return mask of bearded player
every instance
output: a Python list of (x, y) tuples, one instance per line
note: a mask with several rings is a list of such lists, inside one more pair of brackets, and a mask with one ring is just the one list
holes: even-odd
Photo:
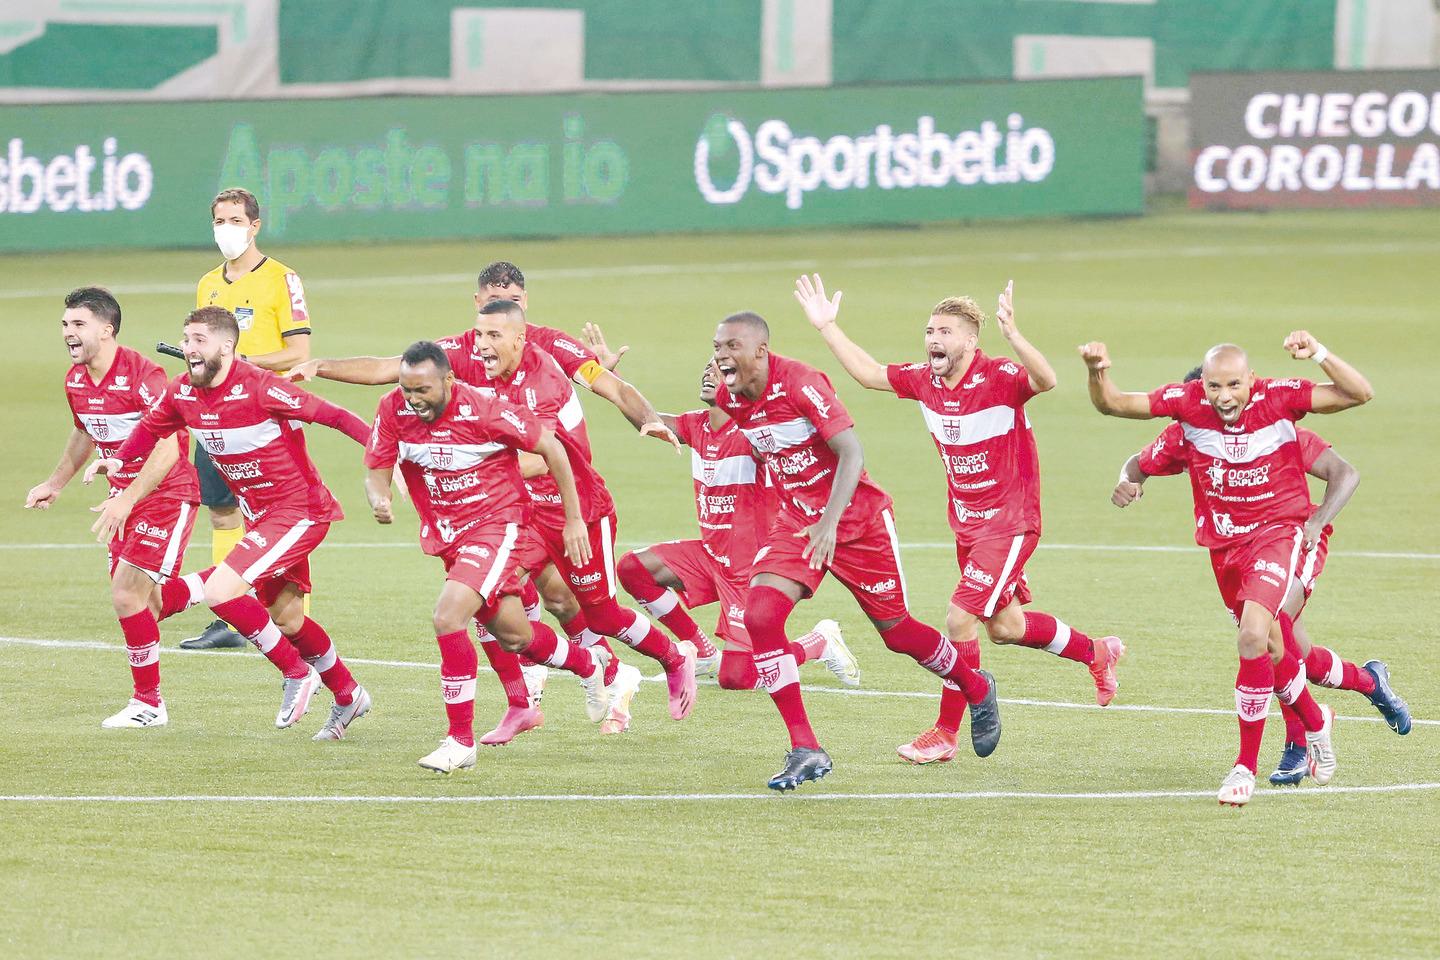
[[(182, 345), (189, 370), (170, 381), (163, 395), (110, 459), (96, 462), (86, 476), (102, 469), (114, 474), (123, 464), (148, 456), (161, 440), (188, 427), (197, 435), (237, 499), (247, 522), (247, 533), (219, 565), (204, 572), (203, 600), (216, 615), (243, 634), (283, 673), (284, 682), (276, 726), (284, 729), (301, 720), (321, 682), (334, 694), (335, 706), (315, 740), (337, 740), (371, 707), (371, 695), (355, 681), (324, 629), (303, 613), (303, 597), (311, 590), (309, 555), (323, 540), (331, 524), (344, 516), (310, 458), (298, 422), (323, 424), (365, 445), (371, 433), (367, 424), (353, 413), (296, 388), (274, 374), (236, 358), (239, 331), (235, 316), (221, 306), (195, 309), (185, 321)], [(107, 502), (101, 520), (114, 528), (125, 524), (129, 505), (118, 499)]]
[[(1301, 617), (1325, 564), (1332, 525), (1358, 485), (1360, 473), (1315, 432), (1298, 427), (1297, 438), (1306, 472), (1325, 483), (1325, 492), (1306, 525), (1319, 527), (1320, 532), (1299, 562), (1297, 575), (1290, 583), (1277, 622), (1284, 644), (1304, 662), (1307, 681), (1316, 685), (1359, 692), (1367, 698), (1397, 734), (1406, 735), (1412, 726), (1408, 706), (1390, 685), (1388, 667), (1383, 661), (1369, 660), (1362, 667), (1343, 659), (1331, 649), (1311, 643)], [(1155, 440), (1125, 462), (1111, 500), (1121, 509), (1141, 498), (1147, 478), (1188, 473), (1189, 458), (1182, 426), (1172, 422)], [(1308, 774), (1308, 753), (1303, 723), (1290, 705), (1281, 703), (1286, 733), (1282, 758), (1268, 779), (1275, 785), (1298, 785)], [(1206, 506), (1203, 487), (1192, 484), (1198, 523)], [(1199, 368), (1185, 382), (1201, 376)]]
[[(145, 464), (130, 459), (108, 475), (111, 498), (124, 503), (127, 522), (116, 527), (108, 545), (112, 603), (125, 641), (132, 675), (133, 694), (124, 708), (101, 722), (103, 728), (140, 728), (166, 725), (169, 715), (160, 691), (159, 620), (188, 608), (196, 581), (176, 578), (194, 523), (199, 494), (195, 471), (187, 457), (185, 432), (180, 432), (174, 442), (161, 445)], [(101, 459), (112, 456), (165, 391), (166, 376), (156, 363), (116, 341), (123, 321), (120, 305), (109, 291), (96, 287), (77, 288), (65, 297), (60, 332), (73, 363), (63, 383), (74, 426), (52, 475), (27, 493), (26, 508), (48, 509), (94, 451)]]
[[(1031, 599), (1023, 568), (1038, 544), (1041, 527), (1038, 453), (1024, 404), (1035, 396), (1053, 389), (1057, 381), (1051, 366), (1017, 329), (1012, 308), (1013, 284), (1001, 295), (995, 322), (1020, 361), (985, 355), (978, 342), (984, 315), (970, 297), (947, 298), (933, 308), (924, 328), (926, 362), (882, 365), (846, 336), (836, 322), (842, 292), (828, 299), (819, 275), (798, 279), (795, 297), (843, 367), (860, 385), (917, 401), (947, 474), (948, 520), (956, 540), (957, 563), (963, 574), (950, 599), (946, 622), (949, 637), (973, 668), (979, 664), (978, 629), (982, 623), (992, 642), (1042, 649), (1085, 666), (1094, 681), (1097, 703), (1108, 706), (1117, 692), (1115, 665), (1126, 650), (1117, 636), (1093, 639), (1049, 614), (1021, 609)], [(897, 750), (906, 761), (919, 764), (952, 759), (966, 700), (954, 685), (944, 685), (937, 724)]]
[(833, 766), (809, 723), (798, 681), (796, 657), (790, 652), (784, 624), (797, 602), (811, 596), (829, 571), (850, 591), (889, 649), (909, 656), (926, 669), (957, 685), (972, 708), (971, 739), (977, 755), (988, 756), (999, 743), (1000, 723), (994, 679), (966, 664), (953, 644), (934, 629), (914, 619), (908, 610), (890, 497), (867, 476), (854, 424), (825, 374), (805, 364), (770, 352), (768, 324), (756, 313), (742, 312), (729, 316), (716, 327), (713, 356), (721, 382), (716, 406), (735, 421), (779, 485), (779, 510), (752, 565), (744, 621), (753, 646), (760, 685), (770, 694), (788, 729), (791, 745), (783, 769), (767, 782), (772, 789), (788, 790), (826, 775)]
[[(722, 689), (752, 690), (758, 685), (753, 650), (744, 626), (745, 598), (751, 563), (778, 510), (776, 494), (762, 462), (758, 464), (752, 447), (734, 421), (714, 407), (718, 380), (713, 364), (707, 364), (701, 375), (699, 398), (707, 407), (678, 415), (660, 414), (664, 423), (690, 449), (700, 539), (665, 541), (623, 555), (616, 567), (622, 586), (677, 638), (704, 648), (710, 641), (686, 611), (718, 601), (717, 635), (724, 640), (724, 653), (718, 656), (718, 684)], [(824, 618), (809, 632), (789, 644), (798, 665), (811, 660), (823, 664), (846, 686), (859, 687), (859, 666), (843, 640), (838, 622)], [(603, 346), (603, 334), (595, 324), (587, 324), (587, 339)]]
[(1193, 488), (1204, 496), (1204, 508), (1197, 513), (1196, 542), (1209, 549), (1220, 595), (1239, 625), (1237, 644), (1240, 661), (1235, 690), (1241, 749), (1217, 796), (1222, 805), (1242, 806), (1252, 797), (1264, 724), (1272, 694), (1295, 710), (1306, 730), (1309, 774), (1323, 785), (1333, 777), (1337, 765), (1330, 739), (1333, 711), (1317, 704), (1306, 688), (1300, 658), (1285, 649), (1275, 623), (1304, 553), (1317, 543), (1324, 529), (1313, 525), (1309, 491), (1295, 423), (1309, 413), (1334, 413), (1371, 400), (1374, 391), (1363, 376), (1304, 331), (1294, 331), (1283, 342), (1293, 359), (1314, 359), (1333, 382), (1318, 384), (1308, 380), (1258, 378), (1251, 370), (1245, 350), (1225, 343), (1206, 352), (1200, 380), (1163, 386), (1147, 394), (1120, 391), (1109, 377), (1111, 363), (1105, 344), (1094, 341), (1079, 348), (1088, 370), (1091, 403), (1103, 414), (1134, 419), (1171, 418), (1182, 426)]
[[(589, 562), (591, 546), (567, 452), (554, 433), (527, 410), (456, 380), (445, 352), (431, 341), (419, 341), (403, 353), (399, 386), (381, 399), (366, 456), (366, 491), (376, 521), (391, 524), (391, 476), (397, 460), (420, 518), (421, 548), (444, 561), (446, 580), (434, 611), (434, 625), (441, 656), (441, 686), (450, 729), (438, 749), (420, 760), (418, 765), (444, 774), (473, 766), (477, 757), (473, 721), (477, 657), (466, 627), (473, 618), (511, 655), (519, 653), (579, 675), (585, 685), (591, 720), (602, 720), (608, 705), (604, 687), (606, 655), (600, 649), (585, 650), (558, 638), (547, 625), (529, 622), (520, 600), (523, 571), (516, 557), (522, 527), (532, 519), (530, 499), (521, 477), (517, 451), (541, 456), (561, 500), (562, 539), (567, 557), (579, 568)], [(511, 703), (497, 728), (481, 739), (500, 744), (544, 722), (538, 708)]]

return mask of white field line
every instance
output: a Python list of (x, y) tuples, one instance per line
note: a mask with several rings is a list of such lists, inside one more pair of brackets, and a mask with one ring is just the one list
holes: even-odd
[[(578, 803), (711, 802), (748, 801), (785, 802), (772, 791), (764, 793), (591, 794), (532, 794), (445, 796), (355, 795), (0, 795), (0, 803), (148, 804), (155, 803), (248, 803), (423, 805), (464, 805), (505, 803)], [(1070, 792), (992, 791), (837, 793), (806, 792), (789, 802), (832, 801), (1036, 800), (1108, 800), (1207, 799), (1214, 802), (1214, 790)], [(1331, 786), (1308, 788), (1257, 788), (1256, 796), (1275, 797), (1323, 797), (1341, 794), (1373, 794), (1440, 790), (1440, 782), (1420, 782), (1364, 786)]]
[[(608, 277), (695, 276), (715, 274), (777, 272), (817, 269), (882, 269), (976, 263), (1088, 262), (1270, 256), (1346, 256), (1358, 254), (1424, 254), (1440, 251), (1440, 243), (1420, 241), (1321, 244), (1196, 245), (1164, 247), (1005, 252), (977, 252), (859, 257), (804, 258), (739, 261), (637, 264), (562, 268), (538, 268), (526, 273), (531, 281), (591, 280)], [(475, 283), (476, 271), (457, 273), (424, 273), (354, 277), (323, 277), (306, 275), (306, 287), (314, 291)], [(118, 295), (139, 294), (194, 294), (194, 282), (117, 283), (109, 288)], [(54, 287), (0, 290), (0, 300), (47, 299), (63, 297), (68, 290)]]
[[(1222, 716), (1234, 716), (1233, 709), (1205, 708), (1134, 704), (1112, 704), (1103, 708), (1094, 703), (1086, 703), (1001, 697), (998, 702), (1011, 705), (1070, 710), (1081, 710)], [(839, 695), (856, 697), (939, 700), (939, 694), (934, 692), (872, 690), (802, 684), (801, 689), (806, 693)], [(10, 645), (111, 652), (118, 653), (126, 649), (120, 644), (98, 642), (0, 636), (0, 645)], [(349, 664), (426, 670), (438, 672), (440, 664), (414, 661), (353, 658), (348, 656), (343, 659)], [(164, 655), (253, 656), (248, 650), (208, 651), (165, 648)], [(1334, 719), (1358, 722), (1383, 723), (1383, 718), (1376, 716), (1337, 715)], [(1440, 726), (1440, 720), (1412, 718), (1414, 725)], [(655, 682), (664, 678), (661, 674), (647, 679)], [(488, 667), (480, 665), (479, 672), (490, 672)], [(715, 686), (714, 681), (702, 681), (702, 685)]]
[[(1202, 548), (1196, 546), (1160, 545), (1088, 544), (1042, 543), (1037, 549), (1058, 551), (1144, 553), (1199, 553)], [(1355, 551), (1338, 550), (1329, 552), (1328, 557), (1370, 559), (1440, 561), (1440, 553), (1413, 552)], [(0, 551), (101, 549), (100, 545), (92, 542), (42, 543), (9, 542), (0, 544)], [(361, 542), (337, 542), (323, 544), (324, 549), (419, 549), (416, 543), (408, 541)], [(910, 542), (901, 544), (902, 550), (954, 550), (954, 541), (944, 542)], [(623, 549), (637, 549), (651, 544), (643, 541), (621, 541), (616, 544)], [(199, 549), (204, 543), (192, 543), (189, 549)]]

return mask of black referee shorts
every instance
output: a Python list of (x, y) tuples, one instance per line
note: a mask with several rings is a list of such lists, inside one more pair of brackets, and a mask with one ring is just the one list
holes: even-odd
[(238, 508), (238, 501), (213, 463), (204, 447), (197, 440), (194, 450), (194, 464), (198, 474), (202, 505), (213, 508)]

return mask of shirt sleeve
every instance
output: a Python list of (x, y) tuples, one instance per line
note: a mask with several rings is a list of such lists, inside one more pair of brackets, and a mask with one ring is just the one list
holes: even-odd
[(1304, 467), (1308, 471), (1315, 463), (1332, 445), (1314, 432), (1300, 427), (1297, 432), (1297, 437), (1299, 444)]
[(520, 451), (535, 452), (544, 426), (537, 417), (525, 408), (502, 400), (496, 400), (494, 407), (495, 416), (488, 419), (488, 427), (496, 438)]
[(1164, 476), (1182, 474), (1189, 464), (1183, 454), (1184, 434), (1179, 425), (1172, 423), (1153, 441), (1140, 451), (1138, 463), (1140, 470), (1148, 476)]
[(1288, 380), (1270, 381), (1266, 388), (1271, 398), (1280, 405), (1291, 419), (1299, 420), (1312, 411), (1314, 382), (1309, 380), (1300, 379), (1298, 380)]
[(1172, 383), (1161, 387), (1148, 393), (1151, 416), (1176, 418), (1180, 416), (1182, 411), (1187, 389), (1184, 384)]
[(561, 331), (553, 328), (531, 325), (526, 336), (556, 360), (567, 377), (588, 387), (603, 371), (596, 355)]
[(792, 395), (793, 401), (815, 427), (821, 439), (827, 441), (839, 433), (854, 427), (854, 421), (838, 398), (827, 378), (820, 374), (816, 373), (798, 378), (797, 388)]
[(311, 324), (302, 283), (298, 275), (292, 271), (284, 273), (283, 280), (284, 289), (278, 316), (280, 333), (282, 337), (300, 334), (310, 334)]
[(917, 368), (919, 364), (888, 364), (886, 368), (887, 379), (897, 396), (906, 399), (918, 399), (917, 387), (919, 380)]
[(1013, 361), (1000, 364), (995, 368), (1000, 375), (1006, 378), (1009, 389), (1011, 402), (1015, 407), (1019, 407), (1038, 394), (1032, 386), (1029, 372), (1022, 364)]
[(681, 414), (675, 417), (675, 430), (677, 438), (685, 445), (694, 447), (695, 429), (698, 420), (694, 411)]
[(257, 399), (263, 410), (278, 419), (291, 419), (330, 427), (349, 436), (362, 445), (368, 443), (371, 432), (369, 425), (350, 411), (295, 386), (275, 375), (268, 373), (256, 384), (256, 391), (262, 391)]
[(367, 469), (388, 469), (394, 466), (398, 458), (398, 436), (395, 429), (394, 419), (389, 410), (392, 401), (390, 395), (385, 395), (378, 405), (364, 456), (364, 462)]

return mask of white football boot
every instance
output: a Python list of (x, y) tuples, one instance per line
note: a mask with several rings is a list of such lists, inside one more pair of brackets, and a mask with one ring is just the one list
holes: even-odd
[(1308, 760), (1308, 770), (1315, 783), (1323, 786), (1331, 781), (1337, 769), (1337, 759), (1334, 752), (1331, 738), (1334, 716), (1334, 709), (1328, 705), (1321, 705), (1320, 709), (1325, 719), (1321, 731), (1306, 733)]
[(438, 748), (418, 761), (419, 766), (443, 774), (449, 774), (458, 769), (471, 769), (476, 763), (477, 749), (474, 745), (467, 747), (448, 736), (440, 744)]
[(639, 669), (623, 662), (618, 665), (615, 679), (609, 686), (609, 706), (607, 714), (600, 727), (600, 734), (605, 735), (621, 733), (629, 729), (631, 722), (630, 708), (634, 697), (640, 688), (643, 678)]
[(318, 672), (310, 666), (305, 677), (295, 679), (285, 678), (282, 689), (282, 703), (275, 722), (276, 727), (280, 729), (288, 728), (298, 722), (308, 710), (315, 693), (322, 683)]
[(548, 677), (548, 668), (545, 664), (533, 663), (522, 663), (521, 672), (526, 686), (529, 699), (529, 707), (534, 708), (540, 705)]
[(604, 676), (610, 657), (609, 653), (600, 647), (590, 647), (589, 653), (596, 668), (589, 677), (580, 677), (580, 682), (585, 692), (586, 712), (590, 722), (598, 723), (606, 719), (610, 706), (610, 699)]
[(1236, 806), (1243, 806), (1251, 797), (1254, 790), (1256, 777), (1254, 773), (1244, 766), (1237, 764), (1223, 781), (1218, 794), (1218, 800), (1221, 805)]
[(835, 675), (844, 686), (860, 687), (860, 671), (857, 660), (844, 641), (839, 623), (832, 619), (823, 619), (816, 624), (812, 631), (826, 637), (826, 645), (821, 654), (819, 661)]
[(101, 726), (106, 729), (142, 728), (146, 727), (163, 726), (168, 723), (168, 715), (163, 699), (158, 706), (153, 706), (132, 697), (124, 708), (102, 721)]
[(352, 702), (348, 705), (334, 704), (326, 722), (312, 739), (316, 741), (337, 740), (343, 739), (350, 724), (368, 713), (372, 705), (371, 697), (363, 686), (357, 685), (352, 696)]

